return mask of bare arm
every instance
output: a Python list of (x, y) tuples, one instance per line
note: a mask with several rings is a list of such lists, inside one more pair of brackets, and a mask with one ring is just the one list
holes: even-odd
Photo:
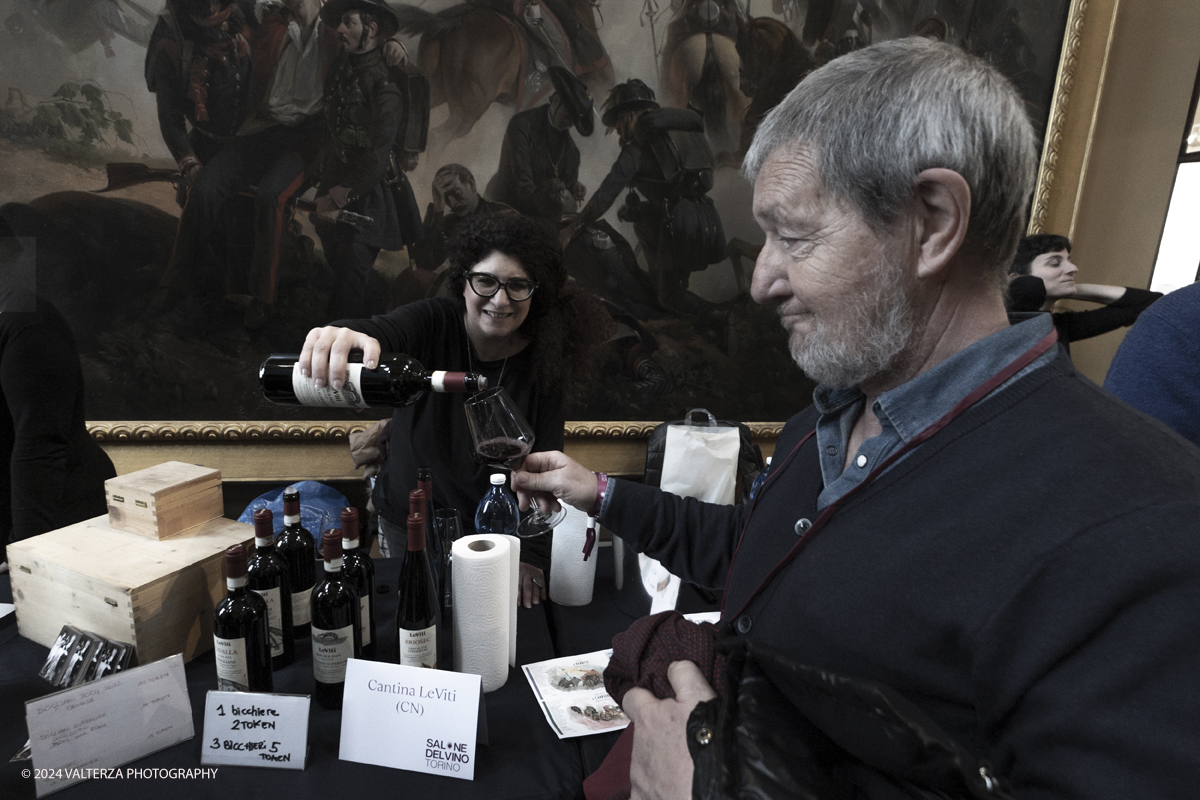
[(1126, 287), (1109, 285), (1081, 283), (1076, 285), (1076, 292), (1069, 299), (1088, 301), (1108, 305), (1120, 299), (1126, 292)]

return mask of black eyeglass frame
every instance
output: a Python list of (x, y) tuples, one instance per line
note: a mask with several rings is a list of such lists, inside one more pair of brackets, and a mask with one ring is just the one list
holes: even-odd
[[(502, 282), (497, 276), (484, 272), (467, 272), (463, 275), (467, 283), (476, 295), (485, 298), (492, 298), (503, 288), (510, 301), (515, 303), (529, 301), (539, 286), (537, 281), (527, 278), (514, 278)], [(477, 276), (496, 281), (497, 286), (494, 291), (486, 294), (478, 289), (472, 279)], [(515, 282), (520, 283), (527, 283), (531, 286), (529, 294), (519, 299), (514, 296), (508, 285)]]

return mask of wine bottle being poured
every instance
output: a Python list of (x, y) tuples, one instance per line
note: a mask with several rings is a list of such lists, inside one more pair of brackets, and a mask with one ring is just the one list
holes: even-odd
[(361, 351), (352, 351), (343, 385), (336, 389), (330, 383), (318, 388), (313, 378), (302, 375), (299, 368), (299, 355), (271, 355), (260, 366), (260, 382), (265, 399), (275, 403), (293, 405), (359, 408), (374, 406), (400, 407), (410, 405), (426, 392), (476, 392), (487, 388), (487, 378), (477, 373), (439, 371), (429, 372), (415, 359), (403, 354), (381, 354), (378, 366), (373, 369), (366, 369), (361, 362)]

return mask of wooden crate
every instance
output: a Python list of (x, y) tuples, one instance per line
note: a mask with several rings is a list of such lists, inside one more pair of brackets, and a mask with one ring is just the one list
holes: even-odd
[(135, 645), (140, 664), (182, 652), (185, 662), (213, 648), (213, 611), (226, 594), (222, 554), (228, 546), (253, 540), (253, 526), (222, 518), (214, 519), (163, 542), (110, 528), (108, 517), (102, 516), (8, 545), (12, 587), (20, 635), (49, 647), (64, 624)]
[(164, 539), (212, 519), (222, 516), (224, 510), (220, 470), (172, 461), (107, 480), (105, 486), (110, 523), (113, 528), (153, 538)]

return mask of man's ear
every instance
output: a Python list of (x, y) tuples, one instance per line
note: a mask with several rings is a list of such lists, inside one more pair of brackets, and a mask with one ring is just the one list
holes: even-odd
[(927, 278), (940, 273), (960, 250), (966, 238), (971, 212), (971, 192), (966, 180), (957, 172), (943, 168), (930, 168), (918, 174), (914, 180), (916, 192), (916, 213), (919, 237), (919, 259), (917, 273), (919, 278)]

